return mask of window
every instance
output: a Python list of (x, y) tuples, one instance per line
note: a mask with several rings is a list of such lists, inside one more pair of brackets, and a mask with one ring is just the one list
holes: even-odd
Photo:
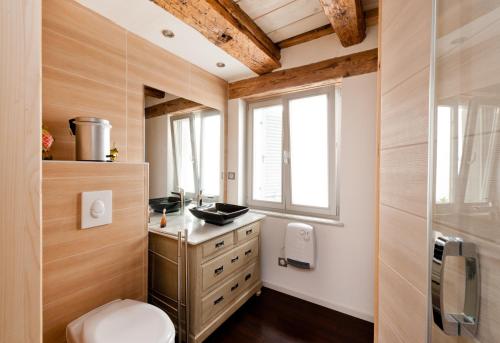
[(436, 120), (435, 173), (435, 201), (438, 210), (446, 211), (447, 206), (460, 206), (464, 211), (471, 210), (477, 211), (484, 207), (488, 207), (490, 202), (490, 188), (492, 175), (495, 167), (493, 163), (497, 149), (498, 132), (500, 128), (500, 109), (495, 102), (487, 99), (480, 99), (473, 101), (466, 99), (455, 99), (437, 106)]
[(174, 171), (174, 189), (182, 187), (189, 196), (193, 196), (202, 190), (205, 199), (217, 200), (221, 193), (221, 146), (221, 125), (222, 125), (220, 112), (205, 110), (181, 116), (173, 116), (170, 118), (172, 139), (172, 144)]
[(294, 94), (250, 104), (248, 122), (248, 161), (251, 173), (248, 177), (248, 204), (257, 208), (282, 210), (289, 213), (338, 216), (336, 186), (335, 188), (337, 145), (335, 105), (334, 97), (340, 96), (333, 86)]

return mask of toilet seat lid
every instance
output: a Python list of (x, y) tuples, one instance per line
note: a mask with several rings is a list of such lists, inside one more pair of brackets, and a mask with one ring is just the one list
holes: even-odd
[(160, 309), (152, 305), (137, 301), (126, 299), (127, 300), (117, 301), (111, 303), (100, 311), (89, 317), (83, 322), (82, 333), (83, 342), (88, 343), (135, 343), (139, 342), (150, 343), (162, 343), (171, 342), (175, 336), (175, 329), (173, 324), (167, 315)]

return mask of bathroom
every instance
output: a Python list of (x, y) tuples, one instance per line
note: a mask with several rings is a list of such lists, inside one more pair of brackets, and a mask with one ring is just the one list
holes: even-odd
[(407, 1), (357, 0), (240, 0), (190, 1), (4, 0), (0, 13), (2, 141), (0, 180), (3, 203), (0, 212), (0, 343), (33, 342), (253, 342), (498, 342), (498, 272), (500, 264), (497, 205), (498, 123), (500, 118), (499, 65), (500, 1), (411, 0)]

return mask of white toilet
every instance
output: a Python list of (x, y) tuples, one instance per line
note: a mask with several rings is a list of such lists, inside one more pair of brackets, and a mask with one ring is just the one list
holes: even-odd
[(124, 300), (118, 299), (95, 309), (72, 321), (66, 328), (66, 338), (68, 343), (173, 343), (175, 340), (175, 329), (173, 324), (169, 317), (160, 309), (152, 305), (138, 301), (126, 299)]

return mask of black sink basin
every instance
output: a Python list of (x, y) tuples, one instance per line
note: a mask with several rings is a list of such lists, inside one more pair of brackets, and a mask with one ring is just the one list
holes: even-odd
[(221, 203), (217, 203), (213, 204), (207, 205), (191, 208), (189, 209), (192, 214), (196, 217), (200, 219), (205, 220), (205, 222), (217, 225), (224, 225), (233, 222), (235, 218), (244, 214), (248, 212), (249, 208), (244, 206), (240, 206), (231, 204)]
[[(149, 200), (149, 204), (154, 211), (159, 213), (163, 213), (163, 209), (166, 209), (166, 213), (170, 213), (178, 211), (180, 208), (180, 201), (179, 197), (171, 196), (167, 197), (151, 199)], [(185, 206), (187, 206), (190, 202), (191, 204), (192, 199), (185, 199)]]

